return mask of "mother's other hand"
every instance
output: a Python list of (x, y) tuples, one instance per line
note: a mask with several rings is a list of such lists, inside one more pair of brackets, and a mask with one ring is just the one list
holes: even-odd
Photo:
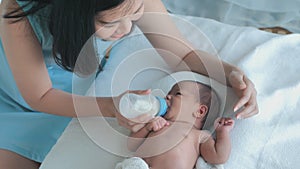
[(258, 107), (256, 96), (257, 96), (257, 92), (253, 83), (240, 71), (232, 71), (229, 76), (229, 81), (233, 89), (236, 93), (239, 98), (239, 101), (235, 104), (234, 108), (234, 112), (241, 108), (243, 107), (243, 108), (240, 112), (236, 114), (236, 118), (239, 119), (251, 117), (259, 112)]

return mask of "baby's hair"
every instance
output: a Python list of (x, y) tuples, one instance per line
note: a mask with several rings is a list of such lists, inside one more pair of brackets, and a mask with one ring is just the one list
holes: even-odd
[[(202, 120), (202, 122), (205, 122), (212, 107), (216, 108), (216, 110), (219, 110), (219, 100), (215, 91), (211, 86), (198, 82), (195, 82), (198, 84), (199, 90), (199, 102), (202, 104), (206, 105), (208, 107), (208, 111), (205, 116)], [(217, 112), (213, 112), (211, 113), (215, 113)]]

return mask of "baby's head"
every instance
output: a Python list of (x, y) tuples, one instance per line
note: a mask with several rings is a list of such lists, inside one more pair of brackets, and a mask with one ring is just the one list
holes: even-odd
[(213, 95), (216, 96), (215, 92), (208, 86), (198, 82), (190, 81), (181, 81), (174, 85), (166, 97), (167, 103), (169, 107), (165, 116), (164, 117), (169, 120), (174, 121), (185, 121), (192, 122), (198, 129), (202, 128), (208, 114), (210, 108), (212, 104), (211, 105)]

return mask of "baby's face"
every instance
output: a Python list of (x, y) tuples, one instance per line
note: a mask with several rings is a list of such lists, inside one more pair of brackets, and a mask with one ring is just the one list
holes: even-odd
[(167, 102), (169, 109), (168, 107), (167, 113), (164, 117), (169, 120), (184, 120), (184, 119), (192, 117), (192, 113), (197, 112), (200, 104), (199, 101), (199, 90), (199, 86), (196, 82), (184, 81), (180, 82), (173, 86), (166, 97)]

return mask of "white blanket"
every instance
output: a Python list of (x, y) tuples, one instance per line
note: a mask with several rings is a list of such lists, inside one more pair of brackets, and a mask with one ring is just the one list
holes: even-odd
[(266, 169), (270, 168), (274, 169), (297, 168), (300, 159), (299, 155), (300, 149), (300, 135), (296, 129), (300, 127), (300, 115), (299, 111), (300, 105), (300, 76), (296, 72), (300, 71), (299, 65), (300, 61), (299, 53), (300, 51), (300, 35), (292, 35), (288, 36), (274, 38), (259, 46), (244, 57), (239, 57), (236, 63), (248, 74), (255, 84), (258, 92), (258, 99), (260, 114), (252, 118), (241, 121), (237, 121), (236, 126), (232, 133), (232, 154), (225, 167), (229, 168)]
[[(300, 128), (300, 77), (298, 73), (300, 70), (300, 35), (295, 34), (286, 36), (280, 36), (260, 31), (254, 28), (232, 26), (206, 19), (191, 17), (183, 17), (188, 21), (193, 23), (196, 27), (190, 26), (182, 21), (178, 22), (183, 33), (194, 44), (196, 48), (207, 50), (213, 53), (217, 52), (221, 58), (228, 62), (235, 64), (242, 68), (251, 80), (255, 83), (258, 93), (258, 100), (260, 112), (257, 116), (244, 120), (238, 120), (232, 133), (232, 152), (230, 158), (224, 167), (230, 169), (273, 169), (298, 168), (300, 159), (300, 133), (295, 130)], [(70, 124), (46, 158), (41, 167), (43, 169), (81, 169), (79, 168), (92, 169), (100, 168), (107, 169), (114, 168), (115, 164), (123, 159), (117, 151), (121, 148), (116, 145), (114, 150), (109, 152), (108, 148), (100, 144), (100, 149), (96, 136), (90, 133), (101, 133), (98, 123), (95, 119), (84, 119), (79, 123), (75, 118)], [(141, 89), (141, 85), (147, 88), (156, 80), (166, 75), (160, 70), (153, 69), (144, 76), (139, 76), (143, 67), (141, 60), (135, 57), (131, 57), (126, 60), (119, 59), (133, 54), (119, 51), (119, 57), (111, 58), (111, 63), (106, 64), (106, 69), (100, 77), (103, 78), (98, 82), (101, 87), (102, 95), (116, 95), (127, 89)], [(125, 72), (134, 79), (127, 79), (123, 76), (116, 75), (114, 70), (120, 63), (129, 62), (133, 65)], [(198, 34), (199, 28), (214, 45), (216, 50), (212, 49), (206, 42), (203, 42), (203, 36)], [(147, 50), (143, 49), (138, 51), (147, 57), (156, 54), (151, 50)], [(136, 41), (126, 45), (137, 47), (141, 44), (147, 45), (147, 42), (138, 42)], [(149, 64), (160, 64), (159, 58), (152, 60), (148, 60)], [(96, 121), (91, 125), (85, 125), (84, 120), (89, 122)], [(118, 67), (117, 71), (124, 72), (122, 65)], [(118, 81), (121, 81), (128, 85), (120, 86)], [(124, 130), (115, 126), (119, 131)], [(134, 73), (135, 70), (141, 70), (137, 73)], [(152, 77), (156, 73), (160, 75)], [(114, 51), (117, 56), (118, 51)], [(83, 128), (79, 125), (83, 123)], [(94, 132), (88, 131), (90, 128)], [(121, 50), (117, 46), (116, 49)], [(163, 63), (160, 67), (164, 67)], [(136, 66), (140, 68), (133, 68)]]

